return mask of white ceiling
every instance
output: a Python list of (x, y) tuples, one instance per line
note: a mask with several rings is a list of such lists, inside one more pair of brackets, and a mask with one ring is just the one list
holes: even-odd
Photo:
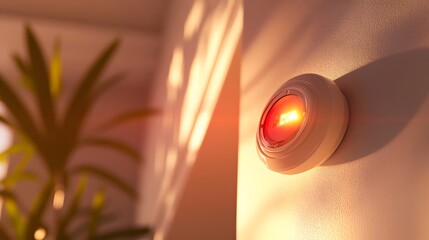
[(164, 11), (169, 0), (76, 0), (66, 1), (50, 0), (10, 0), (2, 1), (0, 5), (0, 14), (18, 15), (23, 17), (38, 18), (53, 20), (67, 21), (85, 24), (102, 25), (108, 27), (112, 27), (160, 33), (163, 25)]

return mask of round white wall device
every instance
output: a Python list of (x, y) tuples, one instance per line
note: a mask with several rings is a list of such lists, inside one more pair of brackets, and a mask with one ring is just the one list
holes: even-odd
[(285, 83), (275, 92), (266, 105), (261, 117), (257, 133), (257, 145), (260, 158), (269, 169), (286, 174), (294, 174), (306, 171), (321, 164), (333, 154), (342, 140), (348, 126), (348, 107), (346, 99), (334, 82), (315, 74), (306, 74), (292, 78)]

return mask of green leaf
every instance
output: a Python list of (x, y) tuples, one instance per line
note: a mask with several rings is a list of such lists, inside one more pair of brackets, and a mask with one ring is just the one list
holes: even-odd
[(20, 142), (12, 145), (0, 153), (0, 157), (7, 157), (11, 155), (16, 153), (20, 153), (29, 154), (33, 152), (30, 144), (22, 142)]
[(25, 140), (21, 139), (21, 141), (14, 144), (6, 149), (2, 152), (0, 154), (0, 162), (5, 161), (9, 161), (9, 156), (10, 156), (17, 153), (21, 153), (23, 154), (14, 168), (9, 174), (10, 177), (10, 175), (19, 174), (23, 172), (28, 163), (32, 157), (34, 153), (34, 149), (33, 149), (32, 145)]
[(88, 238), (89, 240), (93, 239), (96, 234), (96, 231), (100, 223), (100, 218), (103, 206), (104, 206), (105, 202), (106, 199), (104, 190), (99, 190), (94, 196), (93, 198), (91, 214), (90, 219), (88, 226)]
[(121, 190), (129, 196), (135, 199), (137, 195), (134, 189), (130, 186), (117, 177), (103, 169), (88, 165), (82, 165), (77, 167), (76, 167), (70, 172), (75, 173), (87, 173), (98, 177), (112, 184), (120, 190)]
[(61, 75), (62, 73), (60, 49), (60, 42), (56, 41), (54, 45), (53, 56), (52, 54), (50, 69), (50, 90), (52, 97), (56, 98), (60, 94), (61, 88), (61, 80), (62, 82)]
[(39, 179), (39, 177), (36, 173), (30, 172), (19, 172), (11, 174), (8, 175), (0, 181), (0, 183), (6, 187), (11, 188), (13, 188), (15, 184), (19, 181), (26, 180), (33, 181)]
[(97, 59), (81, 81), (79, 85), (76, 89), (66, 111), (63, 129), (66, 133), (66, 139), (71, 142), (76, 142), (76, 139), (79, 135), (81, 130), (81, 126), (90, 108), (91, 97), (90, 94), (92, 90), (110, 59), (117, 48), (119, 43), (117, 39), (109, 45)]
[(32, 119), (28, 111), (16, 94), (10, 87), (6, 82), (2, 76), (0, 76), (0, 100), (3, 102), (18, 124), (15, 129), (19, 128), (24, 135), (29, 138), (30, 141), (40, 150), (41, 154), (46, 154), (46, 149), (42, 143), (42, 139), (36, 127), (35, 123)]
[(43, 225), (42, 222), (42, 218), (45, 211), (52, 197), (54, 189), (54, 185), (52, 180), (49, 180), (43, 187), (39, 193), (39, 194), (35, 200), (31, 209), (28, 221), (28, 223), (25, 236), (26, 236), (26, 239), (32, 239), (35, 231), (41, 226)]
[(103, 95), (106, 92), (121, 81), (123, 78), (123, 74), (121, 73), (117, 74), (116, 74), (110, 77), (104, 81), (95, 89), (91, 95), (93, 100), (97, 99)]
[(20, 159), (11, 173), (11, 174), (20, 173), (24, 172), (24, 170), (27, 166), (32, 157), (33, 157), (34, 153), (34, 152), (32, 148), (28, 148), (23, 151), (23, 155), (21, 159)]
[(98, 138), (94, 137), (92, 138), (87, 138), (81, 141), (81, 145), (83, 146), (87, 146), (104, 147), (123, 154), (138, 162), (140, 158), (140, 156), (139, 152), (130, 146), (120, 141), (114, 139), (104, 138)]
[(102, 206), (103, 207), (105, 200), (105, 192), (103, 190), (99, 190), (94, 196), (92, 204), (93, 209), (97, 210), (101, 210)]
[(25, 87), (32, 92), (35, 93), (34, 86), (30, 78), (30, 71), (31, 73), (30, 67), (18, 54), (14, 54), (12, 57), (17, 68), (20, 71), (21, 75), (21, 82), (23, 85)]
[(0, 115), (0, 123), (1, 123), (12, 129), (18, 140), (22, 143), (28, 144), (33, 150), (33, 146), (24, 132), (22, 132), (22, 129), (17, 126), (17, 125), (7, 118), (3, 116)]
[(33, 172), (29, 172), (23, 171), (32, 157), (34, 153), (32, 146), (28, 143), (22, 140), (20, 142), (16, 143), (11, 146), (5, 150), (0, 154), (0, 162), (9, 160), (9, 156), (16, 153), (21, 153), (23, 154), (16, 165), (8, 175), (1, 180), (0, 179), (0, 184), (8, 188), (13, 188), (15, 184), (19, 181), (24, 180), (35, 180), (39, 178), (39, 176)]
[(129, 121), (146, 117), (159, 113), (159, 111), (155, 109), (141, 108), (142, 109), (137, 109), (125, 112), (114, 117), (100, 126), (100, 127), (96, 129), (100, 130), (105, 130), (119, 125)]
[(55, 116), (54, 107), (50, 92), (50, 87), (48, 71), (46, 65), (45, 59), (39, 44), (33, 32), (29, 26), (26, 26), (26, 37), (27, 49), (29, 54), (31, 66), (31, 75), (36, 94), (38, 105), (39, 110), (46, 129), (47, 130), (56, 128), (56, 123)]
[(4, 205), (7, 214), (10, 218), (12, 225), (13, 228), (15, 232), (17, 240), (22, 240), (24, 239), (25, 229), (25, 224), (23, 216), (22, 216), (15, 200), (9, 198), (5, 198)]
[[(2, 199), (5, 205), (4, 204), (4, 209), (6, 209), (6, 214), (10, 216), (12, 215), (8, 214), (12, 212), (17, 212), (20, 216), (17, 217), (22, 219), (23, 222), (23, 216), (20, 215), (25, 215), (23, 214), (27, 213), (26, 209), (21, 205), (18, 199), (15, 195), (10, 189), (5, 188), (1, 190), (0, 191), (0, 196)], [(6, 205), (6, 201), (9, 201), (8, 205), (9, 204), (11, 208), (8, 210)], [(18, 209), (22, 208), (22, 212), (24, 212), (22, 214), (20, 213), (21, 211)], [(11, 212), (8, 211), (11, 210)]]
[(93, 240), (106, 240), (119, 239), (135, 237), (139, 237), (148, 236), (152, 232), (150, 228), (148, 227), (126, 227), (128, 228), (119, 229), (115, 230), (105, 233), (97, 235)]
[[(67, 237), (69, 238), (67, 239), (79, 239), (83, 238), (81, 236), (86, 232), (88, 232), (88, 225), (90, 224), (91, 220), (89, 217), (87, 221), (83, 221), (75, 227), (73, 229)], [(108, 213), (103, 213), (99, 218), (98, 226), (99, 225), (100, 226), (104, 224), (113, 222), (116, 218), (117, 220), (117, 216), (116, 214)], [(83, 209), (85, 210), (80, 212), (83, 213), (85, 217), (89, 216), (90, 217), (92, 213), (93, 210), (92, 207), (89, 209)]]
[(67, 228), (71, 221), (76, 215), (78, 212), (78, 208), (87, 184), (87, 177), (84, 175), (80, 175), (80, 179), (73, 197), (73, 199), (69, 208), (68, 209), (66, 214), (62, 217), (58, 226), (58, 230), (56, 239), (65, 239), (67, 234), (66, 232)]

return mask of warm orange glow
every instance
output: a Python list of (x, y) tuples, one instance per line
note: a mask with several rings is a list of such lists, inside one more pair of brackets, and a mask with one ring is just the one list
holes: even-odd
[(64, 190), (62, 189), (57, 189), (55, 192), (53, 201), (53, 205), (54, 209), (58, 210), (63, 208), (65, 196)]
[(280, 116), (280, 122), (279, 120), (278, 126), (280, 126), (293, 122), (297, 122), (301, 120), (301, 118), (300, 114), (299, 114), (297, 109), (292, 109), (294, 110), (285, 113)]
[(303, 118), (305, 114), (305, 109), (304, 104), (300, 97), (293, 95), (288, 95), (281, 98), (274, 103), (269, 110), (263, 123), (264, 127), (264, 134), (266, 139), (273, 144), (286, 141), (292, 139), (298, 133), (301, 128), (303, 122)]
[(46, 230), (43, 228), (39, 228), (35, 231), (34, 235), (34, 239), (37, 240), (41, 240), (45, 239), (46, 235)]

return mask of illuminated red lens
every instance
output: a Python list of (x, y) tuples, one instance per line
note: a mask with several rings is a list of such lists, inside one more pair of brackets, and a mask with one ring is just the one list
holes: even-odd
[(302, 125), (304, 117), (305, 111), (305, 107), (303, 101), (298, 96), (294, 95), (286, 95), (278, 100), (271, 108), (268, 113), (263, 124), (263, 129), (265, 137), (269, 142), (274, 143), (282, 142), (291, 139), (296, 136)]

